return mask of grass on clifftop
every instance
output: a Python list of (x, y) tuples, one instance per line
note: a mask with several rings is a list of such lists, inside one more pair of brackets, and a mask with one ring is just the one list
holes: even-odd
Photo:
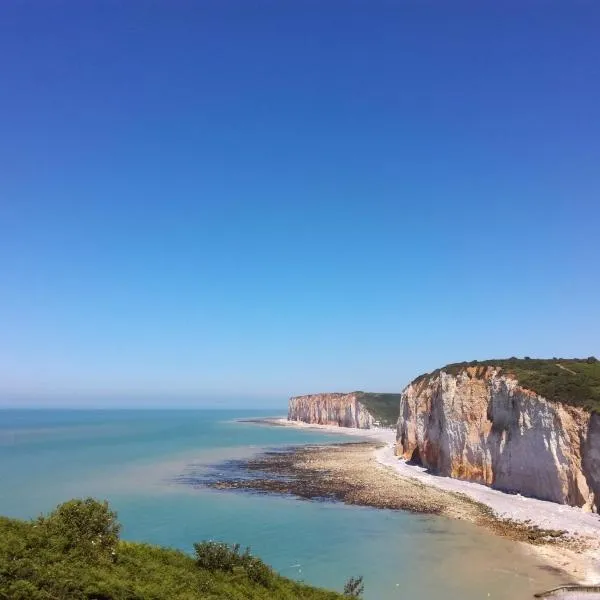
[(450, 364), (431, 373), (422, 375), (415, 379), (413, 383), (417, 383), (425, 378), (438, 374), (442, 370), (450, 374), (456, 375), (468, 367), (477, 367), (477, 375), (483, 376), (486, 367), (498, 367), (504, 374), (514, 376), (524, 388), (531, 390), (549, 400), (582, 407), (591, 411), (600, 412), (600, 362), (594, 356), (586, 359), (533, 359), (529, 358), (519, 359), (513, 357), (508, 359), (497, 359)]
[(359, 391), (357, 392), (359, 402), (364, 405), (377, 422), (384, 426), (391, 427), (396, 425), (399, 417), (399, 409), (401, 394), (393, 393), (372, 393)]
[(180, 551), (144, 544), (119, 541), (120, 526), (107, 504), (88, 499), (68, 501), (47, 516), (30, 521), (17, 520), (0, 517), (0, 600), (229, 600), (343, 600), (343, 595), (307, 586), (280, 576), (258, 558), (237, 548), (213, 542), (197, 543), (195, 557)]

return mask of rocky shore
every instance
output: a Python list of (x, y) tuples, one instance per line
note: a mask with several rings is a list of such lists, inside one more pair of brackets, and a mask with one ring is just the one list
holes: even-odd
[[(548, 506), (547, 511), (555, 517), (561, 510), (574, 512), (580, 510), (502, 493), (476, 484), (424, 474), (421, 469), (393, 456), (393, 432), (386, 430), (362, 430), (327, 427), (333, 431), (359, 436), (360, 440), (342, 444), (303, 446), (264, 453), (249, 459), (220, 465), (200, 483), (215, 489), (241, 490), (257, 493), (290, 494), (300, 498), (322, 501), (339, 501), (350, 504), (436, 515), (472, 522), (495, 534), (514, 540), (541, 557), (550, 567), (565, 573), (565, 582), (597, 582), (599, 570), (599, 541), (595, 527), (590, 528), (588, 521), (579, 529), (573, 525), (573, 518), (544, 518), (544, 512), (530, 502)], [(501, 496), (496, 502), (496, 508), (476, 499), (480, 491)], [(269, 425), (311, 427), (277, 419), (268, 420)], [(549, 526), (564, 522), (566, 528)], [(386, 458), (402, 464), (386, 464)], [(445, 484), (457, 489), (442, 489)], [(542, 518), (536, 518), (536, 511)]]
[(340, 501), (350, 504), (439, 515), (466, 520), (482, 525), (496, 533), (509, 538), (534, 544), (556, 544), (564, 548), (579, 549), (586, 544), (568, 535), (566, 531), (542, 529), (535, 525), (496, 517), (489, 508), (461, 494), (441, 490), (391, 472), (376, 461), (374, 451), (382, 448), (383, 444), (372, 442), (355, 442), (322, 446), (304, 446), (264, 453), (246, 461), (231, 461), (227, 470), (220, 464), (217, 476), (206, 478), (206, 486), (218, 489), (235, 489), (268, 493), (291, 494), (301, 498)]
[(351, 504), (390, 509), (399, 509), (428, 514), (441, 514), (458, 518), (477, 519), (482, 511), (480, 506), (457, 495), (437, 490), (410, 479), (395, 476), (381, 468), (374, 459), (373, 452), (384, 445), (374, 442), (356, 442), (323, 446), (303, 446), (268, 452), (244, 461), (230, 461), (226, 468), (220, 464), (216, 473), (207, 479), (206, 485), (218, 489), (231, 489), (295, 495), (300, 498), (327, 501), (340, 501)]

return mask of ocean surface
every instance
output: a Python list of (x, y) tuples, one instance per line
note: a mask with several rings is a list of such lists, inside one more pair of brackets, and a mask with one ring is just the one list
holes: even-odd
[(340, 591), (348, 577), (363, 574), (366, 587), (365, 600), (420, 599), (471, 600), (482, 599), (517, 600), (565, 582), (563, 578), (547, 569), (513, 543), (488, 534), (469, 524), (438, 517), (239, 492), (198, 489), (176, 481), (187, 469), (213, 465), (227, 459), (247, 456), (267, 448), (310, 443), (349, 441), (346, 436), (239, 422), (235, 419), (266, 416), (274, 411), (148, 410), (64, 411), (54, 410), (0, 410), (0, 514), (23, 518), (33, 517), (70, 498), (92, 496), (110, 501), (123, 525), (123, 538), (171, 546), (189, 551), (196, 540), (211, 539), (246, 544), (284, 575)]

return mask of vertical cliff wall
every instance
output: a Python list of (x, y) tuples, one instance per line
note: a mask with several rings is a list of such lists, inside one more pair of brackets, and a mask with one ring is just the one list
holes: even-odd
[(517, 380), (493, 368), (477, 369), (468, 368), (457, 374), (450, 374), (443, 371), (412, 382), (402, 393), (397, 430), (397, 453), (407, 459), (415, 460), (438, 474), (482, 483), (498, 489), (586, 508), (597, 512), (600, 501), (600, 415), (580, 407), (552, 401), (522, 387)]
[(288, 420), (300, 421), (308, 423), (368, 429), (374, 425), (374, 418), (360, 401), (358, 393), (326, 393), (293, 397), (289, 399)]

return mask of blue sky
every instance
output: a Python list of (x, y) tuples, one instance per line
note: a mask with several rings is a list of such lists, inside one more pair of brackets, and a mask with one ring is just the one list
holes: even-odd
[(591, 2), (342, 2), (91, 2), (4, 2), (0, 9), (0, 393), (2, 405), (282, 405), (290, 394), (330, 390), (399, 390), (414, 376), (449, 362), (505, 356), (586, 356), (600, 353), (600, 6)]

